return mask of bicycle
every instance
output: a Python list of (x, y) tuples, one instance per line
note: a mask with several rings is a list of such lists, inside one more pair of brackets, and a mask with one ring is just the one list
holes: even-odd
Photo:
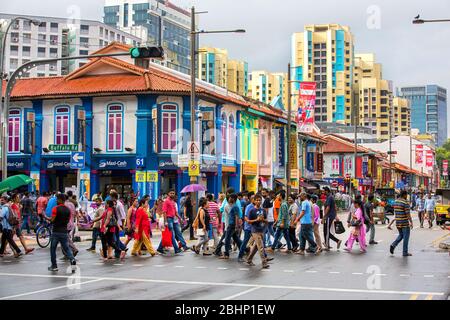
[(39, 222), (37, 227), (36, 228), (36, 240), (38, 244), (41, 248), (45, 248), (49, 246), (52, 231), (51, 227), (51, 223), (45, 220), (44, 220), (40, 222)]

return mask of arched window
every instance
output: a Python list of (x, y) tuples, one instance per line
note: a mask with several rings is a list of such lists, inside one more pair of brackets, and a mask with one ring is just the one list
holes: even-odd
[(229, 116), (228, 127), (228, 153), (230, 157), (235, 158), (236, 138), (235, 130), (234, 125), (234, 119), (233, 115), (231, 115)]
[(221, 131), (222, 150), (223, 155), (228, 156), (229, 156), (230, 151), (227, 147), (227, 141), (226, 143), (227, 137), (227, 133), (228, 135), (227, 128), (227, 118), (225, 113), (222, 113), (221, 120), (222, 120)]
[(14, 109), (9, 111), (8, 132), (9, 139), (8, 142), (8, 152), (15, 153), (16, 153), (20, 152), (21, 130), (20, 126), (21, 120), (21, 110), (19, 109)]
[(253, 130), (252, 130), (250, 121), (247, 121), (246, 128), (247, 149), (247, 160), (251, 160), (252, 158), (251, 147), (252, 149), (252, 142)]
[(265, 125), (262, 129), (262, 132), (260, 132), (261, 141), (260, 142), (260, 153), (261, 151), (260, 158), (260, 164), (262, 165), (266, 165), (267, 157), (266, 150), (268, 141), (267, 136), (267, 128)]
[(66, 145), (70, 143), (69, 139), (70, 129), (70, 107), (68, 106), (55, 107), (55, 144), (60, 145)]
[(110, 104), (107, 108), (107, 133), (108, 131), (107, 140), (107, 151), (115, 152), (122, 151), (123, 143), (123, 105), (119, 104)]
[(176, 134), (178, 126), (178, 109), (177, 105), (171, 104), (166, 104), (162, 106), (161, 119), (162, 124), (161, 137), (162, 144), (161, 145), (161, 151), (176, 151), (177, 145), (177, 139)]

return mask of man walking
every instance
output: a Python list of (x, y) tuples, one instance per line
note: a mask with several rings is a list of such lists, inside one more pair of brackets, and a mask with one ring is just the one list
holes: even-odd
[(247, 261), (247, 265), (254, 266), (252, 259), (258, 250), (261, 260), (262, 264), (262, 268), (266, 269), (270, 267), (269, 266), (267, 258), (264, 251), (264, 245), (263, 240), (264, 232), (267, 222), (267, 214), (265, 210), (261, 206), (262, 197), (259, 194), (255, 195), (253, 200), (254, 206), (250, 211), (248, 217), (247, 222), (251, 227), (251, 239), (249, 243), (251, 247), (248, 257)]
[(296, 225), (299, 221), (301, 225), (300, 232), (300, 249), (298, 253), (301, 255), (305, 255), (306, 241), (309, 245), (309, 249), (312, 252), (317, 253), (318, 249), (317, 245), (314, 240), (314, 232), (312, 212), (312, 208), (311, 203), (307, 197), (306, 193), (302, 191), (301, 196), (302, 203), (301, 204), (301, 211), (295, 221)]
[(280, 241), (282, 235), (285, 239), (287, 244), (287, 248), (286, 253), (291, 253), (292, 246), (289, 235), (289, 226), (290, 222), (289, 215), (289, 210), (288, 205), (286, 201), (286, 194), (284, 190), (279, 192), (277, 197), (280, 203), (280, 209), (278, 214), (278, 218), (276, 221), (276, 225), (277, 229), (275, 233), (275, 238), (273, 243), (271, 247), (267, 249), (267, 251), (273, 253)]
[(335, 219), (337, 220), (336, 207), (335, 200), (333, 196), (329, 187), (324, 187), (326, 198), (325, 205), (325, 210), (324, 215), (322, 220), (322, 224), (324, 224), (324, 236), (325, 246), (324, 250), (329, 251), (331, 247), (330, 247), (329, 243), (330, 239), (337, 243), (337, 249), (339, 249), (341, 245), (342, 241), (335, 237), (331, 232), (331, 228)]
[(63, 250), (69, 259), (72, 266), (72, 274), (75, 270), (76, 261), (69, 245), (68, 225), (71, 218), (71, 213), (69, 209), (64, 204), (66, 200), (66, 196), (63, 194), (59, 194), (57, 197), (57, 205), (52, 211), (52, 216), (49, 220), (53, 223), (53, 230), (51, 236), (51, 245), (50, 249), (51, 259), (51, 265), (47, 270), (54, 272), (58, 271), (56, 259), (56, 250), (59, 242)]
[(248, 222), (250, 213), (254, 208), (254, 195), (251, 195), (250, 199), (250, 203), (245, 207), (244, 224), (244, 238), (240, 247), (238, 258), (239, 263), (240, 262), (244, 262), (243, 257), (245, 253), (247, 248), (247, 244), (248, 244), (252, 236), (251, 228), (251, 224)]
[(370, 194), (367, 201), (364, 205), (365, 222), (367, 227), (368, 233), (370, 230), (370, 239), (369, 244), (374, 245), (379, 243), (375, 241), (375, 233), (374, 212), (374, 205), (373, 203), (374, 199), (374, 195)]
[(420, 195), (418, 199), (417, 198), (416, 203), (418, 214), (418, 216), (420, 224), (420, 228), (423, 228), (424, 217), (425, 213), (425, 201), (423, 193), (420, 193)]
[(26, 229), (28, 235), (31, 235), (30, 224), (30, 218), (33, 214), (34, 210), (33, 209), (33, 201), (30, 199), (28, 191), (24, 195), (23, 199), (21, 201), (22, 210), (21, 211), (21, 215), (23, 223), (22, 222), (21, 230)]
[(428, 193), (428, 196), (426, 200), (425, 201), (425, 207), (426, 213), (428, 220), (429, 224), (429, 228), (432, 228), (434, 219), (434, 215), (436, 204), (435, 200), (432, 196), (431, 193)]
[(396, 224), (399, 234), (396, 240), (391, 244), (390, 249), (390, 253), (393, 254), (396, 247), (403, 240), (403, 257), (412, 256), (412, 254), (408, 252), (408, 247), (410, 234), (410, 230), (413, 228), (413, 224), (410, 212), (409, 204), (407, 200), (408, 194), (406, 190), (403, 190), (394, 205), (395, 219)]
[[(175, 190), (171, 189), (168, 194), (168, 197), (164, 200), (162, 209), (164, 217), (165, 225), (168, 228), (172, 235), (172, 245), (176, 254), (182, 253), (178, 246), (175, 236), (174, 224), (174, 220), (176, 215), (175, 196), (176, 196)], [(157, 250), (159, 253), (164, 254), (162, 240), (161, 241)]]
[(224, 255), (219, 258), (228, 260), (229, 258), (231, 247), (231, 240), (232, 238), (239, 248), (241, 247), (242, 243), (238, 236), (239, 218), (240, 220), (239, 213), (239, 209), (237, 203), (238, 199), (236, 194), (231, 194), (227, 200), (230, 207), (229, 210), (227, 224), (225, 234), (225, 251)]

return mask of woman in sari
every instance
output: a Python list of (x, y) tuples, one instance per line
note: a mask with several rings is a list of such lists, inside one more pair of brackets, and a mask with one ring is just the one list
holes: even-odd
[(364, 215), (361, 208), (363, 204), (359, 201), (354, 201), (355, 212), (352, 216), (351, 223), (351, 227), (349, 239), (347, 241), (347, 245), (344, 249), (345, 251), (350, 252), (352, 251), (353, 244), (357, 238), (359, 243), (361, 252), (364, 253), (366, 252), (366, 233), (364, 221)]
[(153, 256), (157, 254), (152, 245), (150, 238), (150, 221), (148, 217), (147, 211), (148, 207), (148, 201), (145, 199), (141, 199), (139, 203), (139, 207), (136, 212), (136, 219), (134, 229), (135, 233), (134, 234), (134, 240), (135, 240), (131, 254), (134, 256), (141, 255), (141, 249), (142, 243), (146, 247), (147, 251)]

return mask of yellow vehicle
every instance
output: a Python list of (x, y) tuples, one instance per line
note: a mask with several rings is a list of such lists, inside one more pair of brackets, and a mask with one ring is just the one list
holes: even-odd
[(436, 192), (436, 196), (439, 196), (440, 200), (437, 200), (436, 209), (436, 221), (438, 225), (442, 225), (446, 223), (444, 222), (450, 221), (450, 214), (449, 210), (450, 206), (450, 189), (437, 189)]

